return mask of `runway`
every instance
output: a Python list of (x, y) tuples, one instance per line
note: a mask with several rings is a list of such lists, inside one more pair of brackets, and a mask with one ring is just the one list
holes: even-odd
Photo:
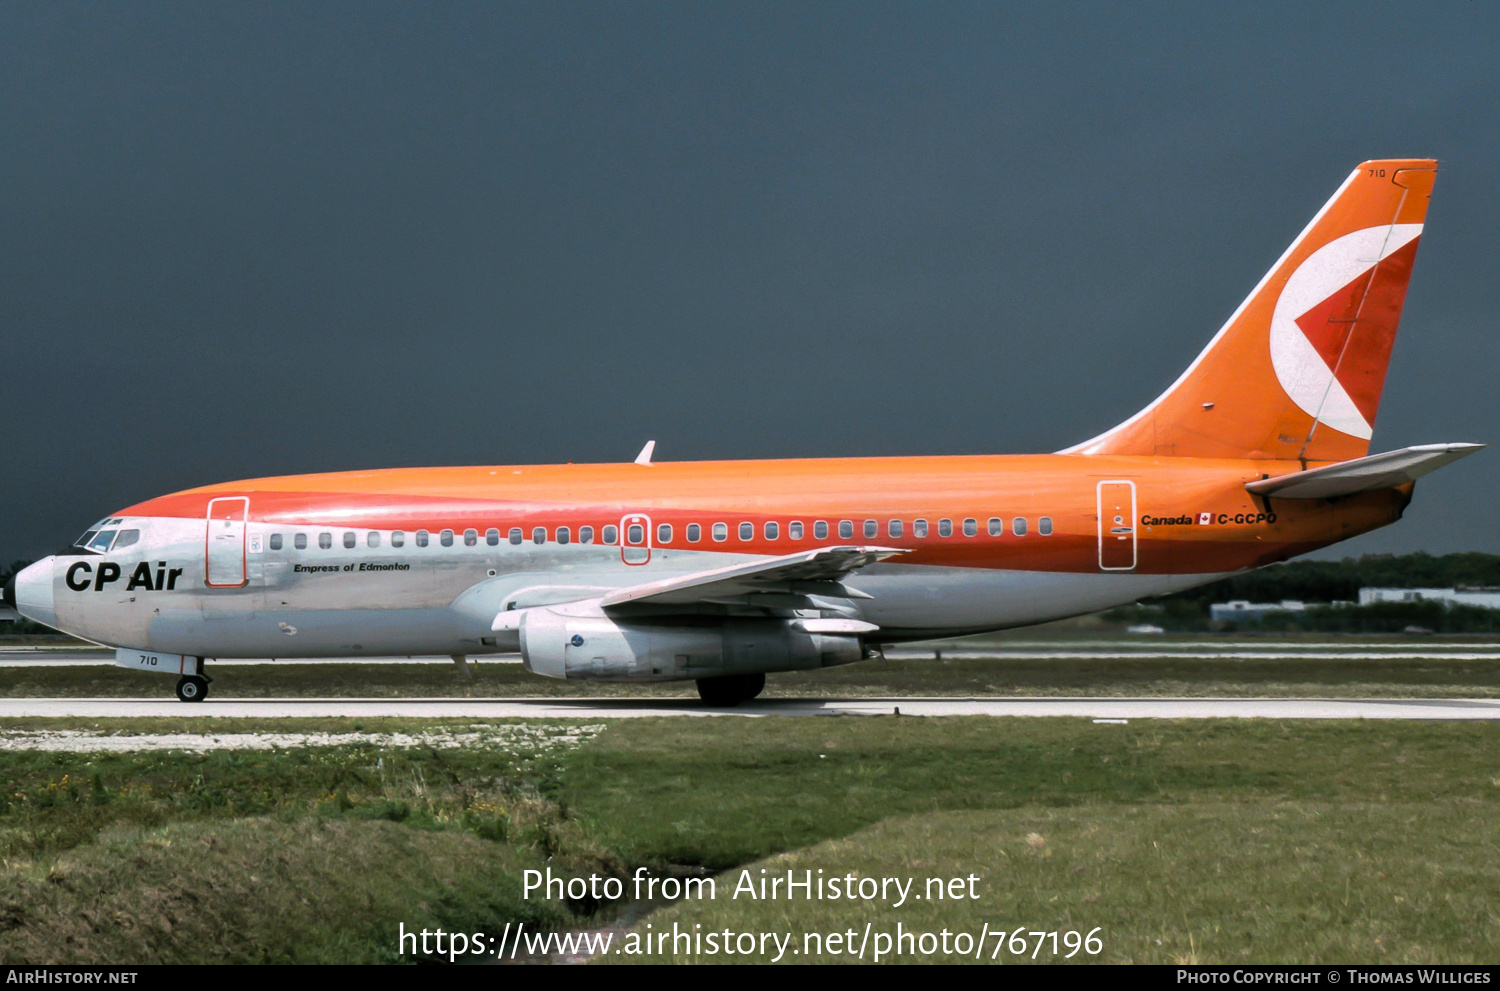
[(159, 697), (131, 699), (0, 698), (0, 718), (41, 717), (273, 718), (278, 717), (357, 717), (591, 719), (723, 716), (748, 718), (829, 716), (888, 716), (915, 717), (1062, 717), (1117, 721), (1164, 719), (1322, 719), (1500, 720), (1500, 699), (1048, 698), (939, 698), (767, 699), (728, 709), (710, 708), (695, 700), (558, 698), (552, 699), (212, 699), (193, 705)]
[[(1080, 638), (1006, 641), (991, 645), (956, 644), (945, 646), (902, 646), (886, 648), (885, 655), (888, 660), (987, 660), (996, 661), (1169, 659), (1174, 660), (1345, 661), (1363, 660), (1500, 661), (1500, 642), (1471, 640), (1353, 639), (1346, 641), (1261, 640), (1233, 638), (1196, 637), (1176, 640)], [(72, 646), (0, 647), (0, 668), (93, 665), (113, 665), (113, 651)], [(321, 664), (414, 664), (453, 665), (450, 657), (371, 656), (350, 658), (220, 658), (209, 661), (212, 667)], [(520, 664), (519, 654), (471, 655), (471, 662), (482, 664)]]

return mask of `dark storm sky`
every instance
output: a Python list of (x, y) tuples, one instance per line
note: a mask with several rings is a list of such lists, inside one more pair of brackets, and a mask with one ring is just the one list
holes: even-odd
[[(0, 349), (4, 374), (0, 557), (45, 554), (105, 513), (154, 494), (235, 477), (401, 465), (629, 460), (649, 437), (663, 459), (1048, 451), (1072, 444), (1132, 414), (1174, 379), (1355, 164), (1365, 158), (1429, 154), (1444, 159), (1378, 421), (1374, 449), (1445, 440), (1500, 441), (1496, 380), (1500, 318), (1500, 7), (1485, 3), (1308, 5), (628, 4), (10, 4), (0, 5)], [(1405, 522), (1338, 550), (1500, 550), (1492, 493), (1500, 482), (1500, 451), (1488, 451), (1423, 481)]]

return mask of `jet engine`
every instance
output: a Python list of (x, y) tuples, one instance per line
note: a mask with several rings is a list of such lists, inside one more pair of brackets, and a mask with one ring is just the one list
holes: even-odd
[(526, 610), (519, 623), (520, 649), (527, 671), (559, 679), (623, 681), (660, 681), (711, 678), (729, 675), (813, 669), (861, 661), (865, 653), (857, 634), (813, 632), (800, 628), (797, 620), (746, 618), (706, 619), (693, 625), (675, 617), (672, 624), (632, 620), (622, 621), (565, 607), (539, 607)]

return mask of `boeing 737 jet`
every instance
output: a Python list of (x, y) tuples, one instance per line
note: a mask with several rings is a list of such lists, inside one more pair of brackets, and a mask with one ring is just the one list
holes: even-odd
[(5, 594), (23, 616), (117, 650), (117, 664), (177, 676), (177, 697), (196, 702), (207, 695), (206, 659), (242, 657), (470, 656), (519, 652), (528, 671), (551, 678), (624, 682), (694, 680), (707, 703), (730, 704), (756, 697), (770, 673), (843, 665), (876, 655), (883, 645), (1020, 627), (1171, 593), (1323, 547), (1397, 521), (1410, 502), (1416, 478), (1479, 449), (1477, 444), (1435, 444), (1369, 455), (1377, 408), (1438, 165), (1432, 160), (1381, 160), (1355, 169), (1175, 383), (1135, 416), (1090, 440), (1053, 454), (667, 463), (654, 461), (650, 444), (632, 464), (410, 468), (264, 478), (193, 488), (120, 509), (88, 529), (72, 548), (22, 570)]

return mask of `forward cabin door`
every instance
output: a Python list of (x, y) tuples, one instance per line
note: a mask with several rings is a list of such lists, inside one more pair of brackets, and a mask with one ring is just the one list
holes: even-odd
[(248, 508), (248, 497), (226, 497), (211, 500), (208, 504), (206, 526), (206, 557), (205, 568), (206, 584), (211, 587), (238, 587), (246, 585), (246, 543)]
[(1137, 561), (1136, 504), (1135, 484), (1131, 481), (1113, 480), (1098, 482), (1097, 490), (1099, 566), (1102, 571), (1117, 571), (1134, 570)]
[(640, 514), (632, 514), (623, 517), (620, 524), (622, 561), (629, 565), (643, 565), (649, 562), (651, 554), (651, 520), (647, 516)]

